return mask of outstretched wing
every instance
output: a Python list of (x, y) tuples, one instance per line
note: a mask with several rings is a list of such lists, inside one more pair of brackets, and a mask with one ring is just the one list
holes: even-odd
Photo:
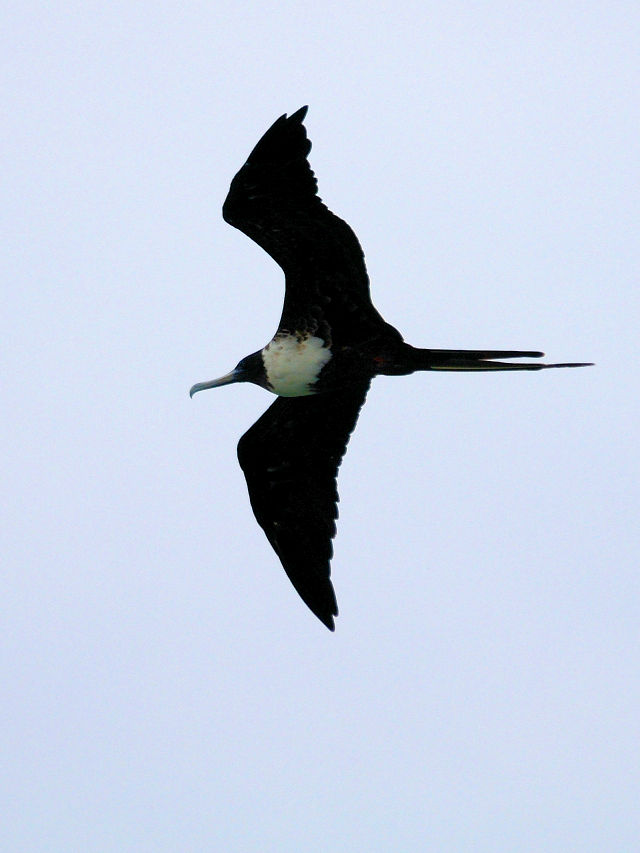
[(306, 604), (330, 630), (334, 630), (334, 617), (339, 612), (330, 576), (330, 563), (333, 553), (332, 540), (336, 532), (338, 492), (336, 482), (337, 472), (367, 393), (369, 380), (339, 391), (294, 398), (279, 397), (242, 437), (238, 445), (238, 458), (246, 478), (253, 511), (295, 588)]
[(317, 194), (317, 181), (307, 159), (311, 147), (303, 122), (308, 107), (303, 107), (290, 116), (282, 115), (261, 138), (233, 180), (223, 208), (224, 219), (258, 243), (285, 270), (286, 292), (280, 327), (292, 332), (310, 332), (336, 343), (350, 343), (370, 337), (384, 322), (372, 304), (363, 253), (357, 238), (349, 225), (329, 211)]

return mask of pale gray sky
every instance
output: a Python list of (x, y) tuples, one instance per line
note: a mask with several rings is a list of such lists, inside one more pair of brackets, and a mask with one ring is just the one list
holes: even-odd
[[(639, 171), (638, 154), (640, 11), (636, 2), (451, 3), (399, 2), (296, 3), (13, 3), (2, 12), (3, 279), (6, 296), (2, 320), (4, 524), (0, 606), (3, 849), (10, 851), (444, 851), (630, 851), (640, 835), (638, 504)], [(596, 360), (596, 369), (512, 375), (421, 375), (375, 381), (340, 475), (341, 511), (333, 572), (341, 613), (332, 636), (300, 602), (253, 517), (235, 454), (236, 441), (272, 400), (255, 386), (234, 386), (188, 399), (193, 382), (222, 374), (270, 339), (280, 315), (282, 274), (265, 253), (222, 221), (220, 209), (232, 177), (272, 120), (305, 104), (321, 196), (361, 237), (378, 308), (415, 346), (544, 349), (553, 361)]]

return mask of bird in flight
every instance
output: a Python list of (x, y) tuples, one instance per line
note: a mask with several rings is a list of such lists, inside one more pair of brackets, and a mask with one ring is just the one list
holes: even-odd
[(500, 359), (543, 357), (538, 351), (456, 350), (413, 348), (379, 313), (372, 303), (363, 252), (351, 227), (328, 209), (317, 194), (317, 181), (307, 159), (311, 146), (303, 123), (307, 110), (306, 105), (289, 116), (283, 114), (263, 135), (232, 182), (223, 207), (223, 218), (262, 247), (285, 273), (284, 307), (277, 331), (268, 345), (242, 359), (231, 372), (215, 380), (194, 384), (189, 394), (237, 382), (253, 382), (278, 396), (276, 400), (238, 442), (238, 459), (245, 476), (253, 511), (297, 592), (316, 616), (333, 632), (338, 608), (330, 574), (337, 515), (337, 473), (372, 379), (378, 375), (404, 375), (419, 371), (496, 371), (578, 367), (587, 365), (505, 362)]

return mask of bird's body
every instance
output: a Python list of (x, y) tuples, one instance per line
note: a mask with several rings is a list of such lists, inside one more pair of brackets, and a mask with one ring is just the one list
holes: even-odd
[(372, 379), (377, 375), (402, 375), (425, 370), (470, 371), (521, 370), (582, 366), (577, 364), (508, 363), (496, 359), (541, 357), (542, 353), (534, 351), (456, 350), (417, 349), (406, 343), (396, 329), (384, 321), (371, 302), (368, 277), (361, 248), (351, 228), (328, 210), (317, 195), (317, 184), (306, 157), (311, 147), (303, 123), (306, 106), (290, 116), (282, 115), (262, 137), (233, 181), (223, 208), (223, 218), (253, 239), (283, 268), (286, 279), (285, 299), (280, 324), (272, 340), (262, 349), (242, 359), (233, 371), (217, 380), (195, 384), (190, 393), (239, 381), (250, 381), (278, 395), (278, 399), (244, 435), (238, 445), (239, 462), (246, 476), (253, 511), (301, 598), (327, 627), (333, 631), (337, 605), (329, 573), (338, 500), (336, 474)]

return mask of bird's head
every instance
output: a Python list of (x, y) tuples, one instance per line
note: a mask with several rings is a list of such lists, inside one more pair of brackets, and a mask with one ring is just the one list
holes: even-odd
[(231, 372), (217, 379), (198, 383), (192, 386), (190, 390), (190, 397), (202, 390), (219, 387), (225, 385), (238, 382), (251, 382), (266, 388), (267, 384), (266, 375), (264, 365), (262, 358), (261, 351), (257, 351), (241, 360)]

